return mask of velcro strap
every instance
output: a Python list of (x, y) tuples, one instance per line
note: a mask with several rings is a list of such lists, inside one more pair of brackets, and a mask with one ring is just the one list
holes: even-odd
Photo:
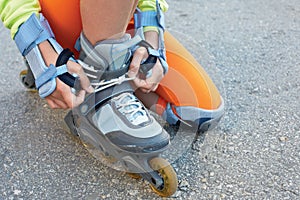
[(150, 69), (152, 69), (156, 62), (156, 58), (155, 60), (154, 57), (159, 59), (164, 71), (163, 73), (166, 74), (168, 70), (168, 65), (166, 61), (166, 59), (164, 55), (164, 50), (162, 49), (155, 50), (149, 43), (143, 40), (137, 45), (140, 46), (144, 47), (147, 49), (149, 56), (147, 60), (141, 65), (141, 69), (140, 69), (142, 73), (146, 74)]
[(19, 50), (21, 52), (23, 56), (27, 55), (28, 52), (38, 44), (48, 39), (49, 38), (54, 37), (52, 32), (50, 28), (49, 27), (48, 29), (49, 25), (45, 18), (40, 13), (40, 21), (35, 14), (32, 14), (28, 20), (21, 25), (14, 39)]
[(123, 84), (114, 86), (115, 87), (109, 87), (105, 89), (100, 92), (93, 93), (89, 95), (85, 98), (85, 100), (80, 106), (80, 110), (83, 115), (88, 115), (91, 111), (96, 110), (98, 109), (100, 105), (104, 103), (108, 100), (119, 94), (126, 92), (133, 92), (133, 90), (130, 84), (131, 83), (125, 82)]
[(152, 48), (147, 48), (148, 54), (156, 57), (160, 57), (161, 56), (159, 51)]
[(61, 66), (62, 65), (67, 64), (68, 60), (72, 57), (73, 57), (74, 54), (73, 53), (70, 49), (67, 48), (65, 49), (60, 53), (58, 57), (55, 65), (57, 66)]
[(134, 17), (135, 27), (138, 28), (146, 26), (153, 26), (158, 27), (160, 26), (157, 19), (157, 12), (155, 11), (145, 11), (143, 12), (139, 12), (135, 13)]
[[(111, 71), (105, 70), (98, 70), (90, 71), (92, 70), (85, 69), (88, 74), (92, 80), (96, 80), (98, 82), (100, 80), (110, 80), (116, 78), (117, 78), (123, 75), (128, 71), (129, 67), (129, 63), (128, 62), (124, 64), (122, 68)], [(79, 64), (83, 65), (86, 63), (81, 63)]]
[(141, 27), (150, 26), (158, 27), (163, 29), (164, 31), (165, 27), (165, 23), (164, 14), (159, 5), (158, 0), (156, 2), (156, 11), (142, 11), (138, 9), (134, 15), (134, 19), (135, 29), (137, 29)]
[[(57, 76), (59, 79), (69, 86), (74, 89), (76, 93), (81, 90), (81, 87), (79, 77), (71, 74), (67, 72), (66, 72)], [(69, 60), (76, 62), (76, 61), (73, 57), (74, 54), (73, 53), (70, 49), (67, 48), (63, 50), (59, 55), (56, 62), (56, 67), (58, 67), (66, 65)]]
[(36, 78), (35, 82), (37, 89), (38, 89), (48, 82), (54, 79), (58, 76), (67, 72), (67, 68), (66, 65), (63, 65), (59, 67), (55, 67), (55, 66), (51, 64), (47, 69), (47, 70), (42, 73), (38, 78)]

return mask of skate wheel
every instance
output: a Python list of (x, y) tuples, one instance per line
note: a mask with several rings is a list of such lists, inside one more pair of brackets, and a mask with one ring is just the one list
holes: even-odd
[(29, 90), (27, 91), (33, 92), (37, 92), (37, 91), (33, 83), (29, 84), (26, 82), (26, 77), (28, 73), (28, 70), (22, 70), (19, 75), (20, 80), (24, 86)]
[(138, 180), (142, 178), (141, 175), (137, 174), (138, 173), (133, 173), (127, 172), (127, 175), (134, 179), (137, 179)]
[(168, 197), (172, 195), (177, 191), (178, 183), (177, 176), (173, 168), (165, 159), (158, 157), (151, 159), (149, 162), (150, 165), (153, 170), (157, 171), (162, 178), (164, 183), (160, 188), (156, 188), (154, 185), (150, 184), (150, 186), (154, 192), (163, 197)]

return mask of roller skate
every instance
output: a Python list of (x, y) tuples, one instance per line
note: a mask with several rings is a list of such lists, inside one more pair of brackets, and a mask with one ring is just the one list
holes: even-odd
[[(81, 50), (79, 62), (82, 66), (96, 92), (87, 96), (82, 104), (68, 113), (65, 118), (65, 121), (72, 133), (80, 137), (84, 144), (94, 156), (103, 158), (103, 155), (110, 161), (109, 166), (115, 169), (126, 171), (131, 177), (140, 177), (149, 182), (152, 189), (161, 196), (171, 196), (177, 189), (177, 177), (175, 172), (169, 163), (159, 156), (170, 146), (170, 138), (168, 134), (152, 116), (141, 102), (136, 97), (130, 83), (131, 78), (127, 77), (127, 73), (133, 52), (138, 46), (142, 46), (146, 44), (138, 35), (133, 38), (126, 34), (123, 38), (116, 40), (108, 40), (100, 42), (93, 47), (89, 42), (82, 33), (80, 38), (81, 46)], [(155, 57), (151, 56), (141, 67), (143, 71), (147, 72), (156, 61)]]
[[(132, 38), (127, 34), (119, 40), (108, 40), (98, 43), (95, 47), (90, 44), (82, 34), (81, 39), (81, 49), (79, 64), (81, 64), (95, 90), (95, 92), (87, 96), (82, 104), (71, 111), (65, 116), (65, 121), (72, 133), (80, 138), (87, 147), (98, 153), (92, 155), (99, 155), (98, 152), (109, 158), (114, 158), (116, 164), (112, 165), (121, 170), (128, 172), (132, 175), (141, 177), (150, 183), (151, 188), (157, 193), (162, 196), (170, 196), (176, 191), (178, 182), (176, 174), (173, 169), (167, 161), (160, 157), (160, 154), (168, 148), (170, 144), (169, 136), (166, 132), (150, 114), (140, 101), (134, 96), (134, 92), (129, 82), (132, 78), (127, 77), (127, 73), (133, 52), (140, 46), (144, 46), (150, 51), (150, 46), (139, 36)], [(29, 79), (35, 83), (29, 88), (36, 88), (40, 97), (44, 98), (52, 94), (56, 87), (56, 78), (58, 78), (71, 87), (74, 92), (80, 89), (80, 77), (69, 74), (66, 64), (68, 60), (77, 62), (69, 51), (62, 48), (57, 42), (46, 19), (40, 13), (39, 18), (33, 13), (30, 18), (20, 26), (19, 30), (15, 37), (15, 41), (19, 50), (28, 62), (29, 70), (21, 73), (21, 78), (23, 81)], [(59, 55), (58, 59), (55, 64), (46, 65), (38, 46), (39, 43), (46, 40), (49, 42), (53, 48)], [(147, 73), (156, 61), (157, 57), (149, 52), (149, 58), (141, 68), (142, 73)], [(31, 71), (33, 76), (30, 76)]]

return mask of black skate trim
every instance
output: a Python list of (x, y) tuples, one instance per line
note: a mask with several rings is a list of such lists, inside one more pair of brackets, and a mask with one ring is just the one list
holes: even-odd
[[(58, 78), (66, 84), (72, 88), (74, 88), (76, 92), (78, 92), (82, 89), (81, 86), (79, 79), (79, 77), (74, 76), (67, 72), (66, 73), (59, 75)], [(58, 67), (67, 64), (67, 62), (71, 59), (69, 58), (73, 59), (74, 62), (75, 60), (73, 56), (74, 56), (74, 54), (70, 49), (66, 48), (60, 53), (57, 59), (55, 66)]]
[[(124, 60), (127, 60), (121, 68), (112, 71), (100, 69), (98, 69), (95, 71), (88, 71), (89, 74), (95, 77), (96, 78), (91, 78), (89, 79), (94, 80), (98, 82), (100, 80), (109, 80), (117, 78), (127, 73), (129, 69), (130, 64), (132, 60), (133, 56), (132, 54), (127, 54), (127, 58)], [(154, 49), (147, 41), (143, 40), (136, 45), (138, 47), (144, 47), (146, 48), (149, 55), (145, 62), (142, 62), (144, 63), (140, 65), (140, 72), (146, 75), (148, 71), (152, 69), (155, 65), (157, 61), (157, 56), (153, 55), (152, 56), (151, 50), (155, 50)], [(86, 53), (82, 51), (80, 57), (84, 58), (81, 60), (83, 60), (87, 57)]]
[[(131, 57), (130, 59), (128, 55), (126, 59), (129, 60), (119, 69), (118, 69), (111, 71), (106, 70), (102, 69), (98, 69), (95, 71), (88, 71), (88, 75), (89, 74), (96, 77), (95, 78), (91, 78), (89, 79), (94, 80), (98, 82), (102, 80), (109, 80), (117, 78), (123, 75), (128, 71), (130, 63)], [(80, 53), (80, 57), (83, 62), (87, 56), (87, 54), (85, 52), (81, 51)]]
[(75, 114), (74, 116), (72, 111), (69, 111), (65, 117), (64, 118), (65, 123), (69, 129), (70, 132), (75, 136), (79, 136), (78, 129), (79, 124), (76, 123), (76, 117), (78, 118)]
[[(131, 63), (132, 57), (131, 57), (129, 61), (123, 66), (125, 67), (115, 70), (111, 71), (103, 70), (98, 70), (95, 72), (91, 71), (87, 72), (91, 75), (97, 77), (95, 78), (89, 78), (92, 80), (99, 82), (99, 80), (109, 80), (113, 79), (118, 78), (128, 72), (130, 63)], [(140, 65), (140, 72), (146, 75), (148, 71), (152, 69), (153, 68), (157, 61), (157, 57), (154, 56), (150, 54), (144, 63)]]
[(117, 85), (113, 87), (110, 87), (98, 92), (90, 94), (80, 106), (79, 108), (81, 113), (82, 114), (86, 116), (87, 115), (92, 111), (98, 110), (97, 109), (97, 108), (110, 99), (115, 96), (122, 93), (127, 92), (133, 92), (133, 90), (130, 85), (129, 83), (124, 83), (121, 85)]
[(136, 153), (152, 153), (158, 151), (160, 152), (164, 150), (170, 143), (170, 139), (169, 134), (164, 131), (160, 134), (153, 137), (147, 138), (139, 138), (131, 136), (122, 132), (117, 131), (119, 132), (113, 132), (106, 134), (107, 137), (110, 142), (117, 146), (121, 149), (129, 152)]

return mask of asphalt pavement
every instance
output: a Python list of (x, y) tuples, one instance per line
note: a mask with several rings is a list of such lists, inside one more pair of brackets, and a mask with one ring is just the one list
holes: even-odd
[[(300, 84), (299, 80), (300, 70), (300, 5), (298, 0), (202, 0), (174, 0), (169, 2), (170, 8), (166, 15), (168, 29), (190, 50), (211, 76), (220, 90), (225, 101), (226, 113), (217, 128), (206, 133), (204, 137), (199, 137), (173, 165), (177, 173), (179, 181), (178, 191), (170, 198), (179, 199), (256, 199), (300, 200)], [(130, 179), (125, 173), (113, 170), (92, 156), (77, 139), (64, 131), (63, 124), (64, 111), (51, 110), (43, 100), (35, 93), (28, 92), (19, 81), (19, 71), (26, 68), (15, 45), (11, 40), (8, 31), (1, 23), (0, 28), (0, 131), (0, 199), (92, 199), (161, 199), (151, 191), (146, 181)]]

